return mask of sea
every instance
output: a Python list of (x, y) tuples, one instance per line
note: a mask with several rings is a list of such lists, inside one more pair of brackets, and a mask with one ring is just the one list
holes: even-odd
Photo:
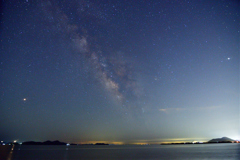
[(52, 145), (46, 146), (30, 146), (26, 145), (6, 146), (0, 146), (0, 159), (3, 160), (240, 160), (240, 144), (234, 143), (226, 144), (207, 144), (173, 145), (98, 145), (84, 145), (56, 146)]

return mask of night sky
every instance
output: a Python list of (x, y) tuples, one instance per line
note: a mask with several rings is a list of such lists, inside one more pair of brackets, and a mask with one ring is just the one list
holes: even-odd
[(0, 71), (0, 139), (4, 141), (34, 141), (57, 140), (66, 142), (83, 143), (105, 142), (110, 143), (156, 143), (174, 141), (202, 141), (225, 136), (235, 139), (239, 139), (239, 92), (239, 67), (240, 3), (236, 0), (188, 0), (114, 0), (73, 0), (69, 1), (59, 0), (9, 0), (2, 2), (0, 37), (1, 42)]

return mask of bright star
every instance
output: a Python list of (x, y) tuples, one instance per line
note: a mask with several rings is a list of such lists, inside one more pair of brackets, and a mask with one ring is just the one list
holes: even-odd
[(26, 101), (28, 99), (24, 98), (23, 97), (23, 101)]

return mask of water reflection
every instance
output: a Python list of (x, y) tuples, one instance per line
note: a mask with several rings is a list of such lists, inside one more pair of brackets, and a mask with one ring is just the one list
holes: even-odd
[(7, 160), (12, 160), (12, 155), (15, 145), (12, 145), (10, 152), (8, 156)]
[(64, 154), (64, 160), (68, 160), (68, 150), (69, 150), (67, 146)]
[(192, 160), (196, 159), (218, 159), (216, 160), (225, 159), (232, 160), (239, 159), (240, 151), (240, 145), (236, 144), (202, 144), (200, 145), (162, 145), (140, 146), (127, 145), (121, 146), (71, 146), (67, 147), (63, 146), (56, 146), (52, 145), (48, 146), (3, 146), (5, 147), (0, 146), (0, 159), (9, 160), (36, 159), (40, 160), (53, 159), (59, 160), (82, 159), (129, 159), (134, 160), (141, 159), (145, 160), (164, 159), (180, 159), (187, 160), (190, 156)]

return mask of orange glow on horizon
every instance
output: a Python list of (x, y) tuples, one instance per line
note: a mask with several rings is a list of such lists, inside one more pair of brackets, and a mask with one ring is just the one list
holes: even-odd
[[(120, 141), (87, 141), (75, 142), (78, 144), (92, 144), (101, 143), (117, 145), (158, 145), (164, 143), (181, 143), (198, 142), (202, 143), (207, 142), (213, 138), (201, 138), (197, 137), (199, 138), (176, 138), (158, 139), (144, 140), (140, 140), (124, 141), (126, 142)], [(236, 140), (237, 142), (237, 139), (233, 139)]]
[(110, 141), (87, 141), (83, 142), (79, 142), (78, 144), (92, 144), (101, 143), (110, 144), (119, 145), (123, 145), (126, 143), (122, 142), (116, 142), (112, 141), (114, 142)]

